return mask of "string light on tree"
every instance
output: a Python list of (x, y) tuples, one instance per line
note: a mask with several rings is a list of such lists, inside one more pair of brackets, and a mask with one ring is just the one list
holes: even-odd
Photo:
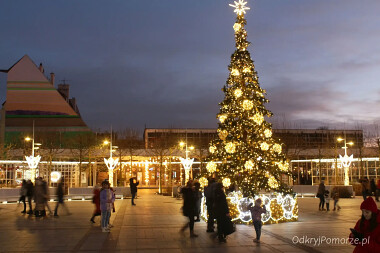
[[(248, 203), (248, 198), (254, 199), (262, 191), (271, 192), (275, 191), (284, 194), (289, 194), (293, 191), (287, 186), (288, 178), (292, 176), (285, 163), (286, 158), (282, 151), (282, 144), (273, 135), (271, 124), (265, 120), (265, 116), (269, 117), (273, 114), (265, 106), (269, 101), (265, 96), (265, 90), (260, 87), (257, 71), (248, 49), (250, 43), (247, 39), (247, 22), (244, 15), (248, 9), (246, 1), (236, 0), (232, 5), (237, 16), (233, 25), (234, 31), (235, 49), (228, 67), (230, 74), (223, 88), (224, 98), (220, 105), (218, 130), (216, 138), (210, 144), (211, 149), (208, 156), (207, 173), (215, 173), (218, 178), (229, 179), (231, 184), (241, 191), (242, 198), (247, 198), (240, 203), (240, 208), (234, 207), (230, 209), (231, 213), (241, 213), (243, 217), (235, 218), (244, 222), (248, 219), (244, 205)], [(278, 199), (271, 201), (271, 197), (265, 197), (266, 205), (273, 205), (267, 209), (272, 209), (264, 216), (268, 221), (272, 216), (274, 221), (278, 221), (284, 212)], [(229, 198), (230, 203), (237, 202), (233, 198)], [(218, 166), (216, 170), (216, 162), (218, 162)]]
[(208, 185), (208, 181), (205, 177), (201, 177), (199, 180), (200, 185), (202, 188)]
[(214, 146), (210, 146), (209, 148), (209, 152), (212, 153), (213, 153), (218, 149)]

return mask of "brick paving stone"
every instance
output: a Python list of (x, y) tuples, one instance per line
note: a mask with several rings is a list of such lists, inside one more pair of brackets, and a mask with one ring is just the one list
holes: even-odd
[[(329, 244), (325, 242), (319, 245), (315, 245), (311, 243), (294, 243), (293, 239), (302, 237), (315, 238), (323, 237), (330, 238), (348, 238), (349, 228), (354, 226), (361, 214), (359, 207), (362, 199), (358, 197), (354, 199), (341, 199), (340, 204), (343, 209), (338, 212), (318, 211), (318, 199), (312, 198), (299, 198), (299, 222), (263, 225), (262, 244), (254, 244), (252, 241), (255, 236), (254, 227), (245, 225), (238, 225), (236, 232), (228, 237), (227, 243), (219, 244), (215, 234), (206, 233), (206, 223), (202, 221), (195, 224), (195, 232), (200, 236), (196, 238), (189, 238), (189, 231), (179, 232), (180, 228), (186, 223), (186, 218), (181, 215), (181, 201), (173, 198), (154, 194), (154, 190), (139, 190), (139, 197), (136, 201), (137, 206), (131, 206), (130, 200), (116, 200), (116, 213), (112, 213), (111, 222), (114, 226), (111, 233), (102, 233), (100, 229), (100, 218), (96, 216), (96, 224), (91, 224), (89, 220), (93, 211), (93, 204), (89, 201), (71, 201), (66, 203), (73, 215), (69, 216), (63, 214), (56, 218), (50, 216), (46, 218), (36, 219), (35, 217), (21, 214), (20, 209), (16, 204), (0, 204), (0, 222), (2, 226), (0, 233), (0, 252), (115, 252), (184, 253), (204, 253), (283, 252), (352, 252), (355, 247), (345, 244)], [(50, 203), (51, 207), (55, 207), (55, 203)]]

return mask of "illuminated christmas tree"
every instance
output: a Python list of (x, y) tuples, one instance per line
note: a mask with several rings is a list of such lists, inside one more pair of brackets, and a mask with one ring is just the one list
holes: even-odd
[(266, 91), (259, 86), (258, 77), (253, 61), (247, 48), (250, 44), (247, 40), (247, 33), (245, 29), (246, 21), (244, 15), (248, 9), (244, 0), (240, 0), (229, 5), (235, 8), (234, 12), (238, 15), (233, 28), (235, 32), (236, 49), (231, 58), (229, 69), (230, 73), (226, 83), (222, 90), (225, 94), (225, 98), (220, 104), (221, 108), (217, 117), (220, 121), (218, 129), (218, 138), (211, 142), (209, 149), (210, 159), (207, 165), (208, 174), (216, 173), (226, 187), (232, 184), (236, 185), (245, 196), (254, 196), (261, 190), (288, 193), (292, 192), (282, 180), (284, 175), (291, 176), (288, 163), (285, 156), (282, 152), (282, 144), (272, 137), (272, 125), (266, 121), (266, 117), (271, 117), (272, 113), (264, 105), (269, 102), (265, 97)]

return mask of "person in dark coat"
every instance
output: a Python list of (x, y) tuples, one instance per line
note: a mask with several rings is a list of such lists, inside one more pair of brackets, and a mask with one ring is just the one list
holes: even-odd
[(43, 181), (41, 177), (38, 177), (35, 182), (34, 198), (35, 204), (35, 210), (34, 210), (36, 218), (37, 217), (45, 217), (46, 215), (45, 206), (46, 194), (45, 185), (44, 187)]
[(138, 182), (136, 178), (130, 178), (130, 189), (132, 197), (131, 204), (133, 205), (137, 205), (134, 202), (135, 196), (136, 198), (137, 191), (137, 187), (139, 184), (139, 180)]
[(368, 177), (363, 177), (365, 178), (360, 180), (360, 181), (362, 188), (362, 192), (363, 200), (364, 200), (370, 195), (369, 188), (370, 188), (369, 186), (369, 182), (367, 178)]
[(213, 210), (214, 200), (214, 193), (213, 188), (215, 184), (215, 179), (213, 178), (209, 178), (208, 181), (208, 185), (204, 190), (204, 194), (206, 198), (206, 202), (208, 218), (207, 223), (207, 232), (214, 232), (214, 220), (215, 218)]
[(189, 222), (184, 225), (180, 231), (183, 233), (188, 226), (190, 230), (190, 237), (196, 237), (199, 235), (194, 234), (194, 218), (196, 214), (196, 200), (195, 193), (193, 187), (193, 181), (189, 180), (186, 185), (186, 187), (181, 188), (181, 193), (183, 196), (183, 205), (182, 209), (183, 211), (183, 215), (188, 217), (189, 218)]
[(370, 187), (371, 195), (376, 197), (376, 184), (374, 179), (371, 179), (370, 182)]
[(317, 196), (320, 200), (319, 207), (319, 211), (323, 211), (327, 209), (324, 209), (325, 202), (325, 198), (324, 196), (326, 188), (325, 187), (323, 179), (319, 185), (318, 189)]
[(59, 182), (57, 186), (57, 193), (56, 191), (57, 198), (57, 202), (54, 213), (54, 216), (58, 217), (58, 209), (59, 205), (62, 205), (65, 209), (67, 214), (69, 215), (71, 214), (68, 209), (64, 202), (64, 178), (62, 177)]
[(26, 201), (27, 189), (27, 183), (25, 179), (23, 179), (22, 182), (22, 186), (20, 190), (20, 197), (18, 201), (20, 205), (21, 202), (23, 202), (24, 209), (23, 210), (21, 213), (26, 213), (26, 203), (25, 199)]
[(30, 180), (27, 181), (27, 187), (26, 185), (27, 191), (27, 193), (26, 194), (28, 202), (29, 208), (28, 214), (33, 214), (32, 201), (34, 194), (34, 186), (32, 181)]
[(100, 189), (99, 185), (97, 185), (94, 187), (93, 196), (93, 204), (95, 205), (95, 209), (92, 216), (90, 220), (92, 223), (96, 223), (95, 222), (94, 218), (101, 215), (100, 202)]
[(218, 236), (219, 242), (226, 242), (226, 236), (224, 228), (225, 228), (226, 221), (229, 217), (229, 209), (225, 193), (224, 194), (223, 184), (221, 183), (216, 183), (215, 187), (214, 198), (214, 213), (217, 220), (217, 224)]
[(200, 190), (200, 183), (196, 181), (194, 184), (194, 190), (196, 201), (196, 214), (197, 220), (196, 218), (195, 222), (200, 222), (201, 203), (202, 199), (202, 194)]

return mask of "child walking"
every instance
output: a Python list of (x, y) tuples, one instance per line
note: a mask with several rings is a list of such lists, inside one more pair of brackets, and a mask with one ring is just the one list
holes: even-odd
[(262, 201), (260, 198), (255, 201), (255, 205), (253, 207), (251, 203), (248, 207), (248, 209), (251, 213), (251, 215), (253, 223), (256, 233), (256, 239), (252, 240), (255, 241), (253, 242), (260, 243), (261, 231), (262, 223), (261, 219), (261, 215), (262, 213), (266, 213), (266, 209), (265, 205), (262, 207), (261, 208)]
[(337, 187), (334, 187), (333, 191), (332, 192), (332, 197), (334, 201), (334, 207), (333, 211), (340, 210), (341, 208), (339, 204), (338, 205), (339, 199), (339, 192)]

